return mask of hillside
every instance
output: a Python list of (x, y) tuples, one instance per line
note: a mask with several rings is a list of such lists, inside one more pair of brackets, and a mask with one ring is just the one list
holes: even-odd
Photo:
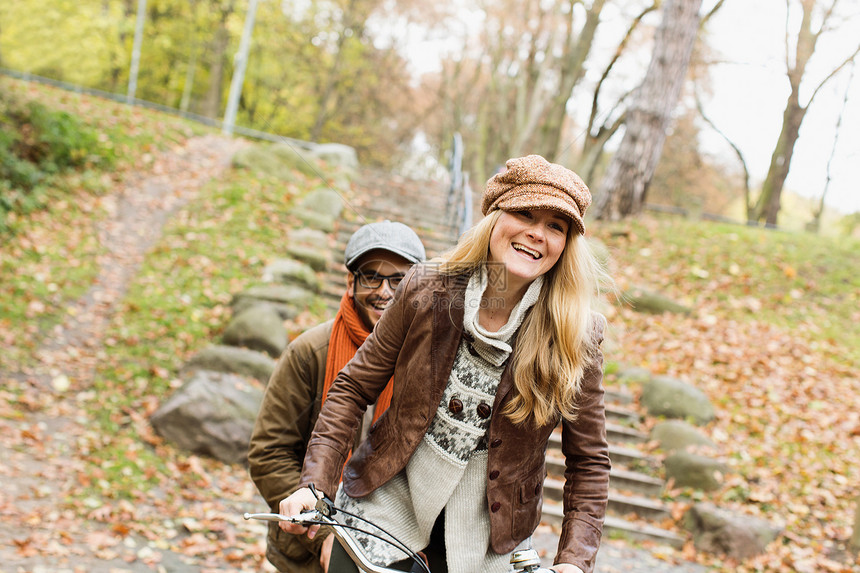
[[(0, 496), (0, 531), (15, 542), (0, 558), (57, 565), (59, 559), (91, 559), (136, 571), (184, 564), (194, 570), (260, 570), (263, 559), (263, 528), (242, 521), (240, 513), (260, 502), (244, 469), (181, 453), (153, 436), (146, 417), (176, 388), (183, 361), (218, 338), (228, 320), (230, 297), (258, 278), (269, 261), (283, 254), (284, 233), (296, 225), (285, 209), (309, 190), (321, 186), (319, 178), (296, 172), (283, 180), (228, 167), (229, 155), (246, 141), (227, 142), (203, 128), (173, 118), (78, 95), (12, 82), (2, 86), (82, 118), (116, 149), (117, 163), (110, 171), (71, 171), (53, 181), (48, 209), (15, 218), (13, 234), (3, 234), (0, 257), (0, 456), (10, 461), (1, 472), (9, 487)], [(718, 406), (717, 419), (705, 429), (731, 470), (722, 489), (708, 498), (742, 513), (762, 516), (785, 527), (785, 535), (762, 556), (738, 566), (684, 548), (683, 555), (725, 571), (857, 571), (859, 565), (844, 552), (851, 530), (860, 462), (860, 277), (857, 272), (860, 241), (653, 217), (612, 225), (590, 222), (591, 233), (607, 246), (619, 290), (635, 285), (656, 289), (696, 310), (690, 315), (643, 315), (617, 304), (605, 308), (611, 325), (606, 366), (632, 365), (690, 380)], [(350, 203), (370, 202), (375, 187), (385, 185), (384, 174), (364, 174), (342, 190)], [(292, 335), (332, 313), (323, 298), (288, 324)], [(701, 494), (674, 489), (663, 494), (679, 516)], [(434, 189), (433, 183), (391, 180), (389, 189)], [(129, 236), (117, 221), (140, 226)]]

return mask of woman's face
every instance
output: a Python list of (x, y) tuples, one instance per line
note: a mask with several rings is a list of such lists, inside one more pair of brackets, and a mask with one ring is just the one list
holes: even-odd
[(503, 211), (495, 225), (490, 238), (489, 262), (504, 264), (509, 287), (518, 288), (528, 284), (551, 269), (559, 259), (564, 249), (569, 228), (571, 223), (569, 217), (552, 210), (543, 209), (539, 210)]

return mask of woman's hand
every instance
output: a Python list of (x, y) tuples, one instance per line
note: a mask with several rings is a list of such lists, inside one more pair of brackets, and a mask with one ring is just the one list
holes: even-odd
[(329, 566), (332, 548), (335, 537), (335, 535), (331, 534), (324, 539), (321, 549), (320, 559), (320, 563), (325, 573), (328, 573)]
[(553, 564), (551, 568), (558, 573), (584, 573), (578, 566), (570, 564), (562, 563), (557, 564)]
[[(279, 514), (290, 516), (297, 515), (304, 510), (314, 509), (318, 499), (309, 488), (301, 488), (286, 498), (280, 501), (279, 506)], [(312, 525), (308, 527), (298, 523), (293, 523), (285, 521), (280, 521), (279, 527), (286, 532), (297, 535), (307, 532), (308, 538), (312, 539), (316, 534), (319, 529), (320, 525)]]

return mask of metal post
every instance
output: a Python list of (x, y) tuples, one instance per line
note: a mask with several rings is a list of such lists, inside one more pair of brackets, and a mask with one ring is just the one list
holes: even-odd
[(241, 92), (254, 23), (258, 0), (250, 0), (248, 10), (245, 21), (243, 33), (238, 51), (234, 59), (235, 67), (231, 82), (231, 85), (222, 130), (225, 135), (232, 135), (237, 112), (238, 102)]
[(132, 104), (135, 98), (142, 40), (143, 29), (146, 11), (146, 0), (138, 0), (138, 5), (131, 63), (127, 96), (127, 103)]

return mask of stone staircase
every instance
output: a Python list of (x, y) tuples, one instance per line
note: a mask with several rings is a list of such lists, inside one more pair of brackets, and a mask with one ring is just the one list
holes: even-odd
[[(669, 508), (659, 499), (665, 483), (658, 476), (660, 463), (635, 448), (635, 444), (647, 441), (648, 437), (638, 429), (641, 425), (640, 417), (633, 409), (633, 397), (623, 390), (607, 389), (607, 432), (612, 466), (608, 510), (604, 528), (604, 538), (619, 538), (651, 541), (675, 547), (683, 546), (684, 538), (671, 530), (671, 516)], [(355, 182), (342, 216), (336, 224), (332, 249), (334, 259), (325, 273), (323, 294), (327, 305), (335, 311), (345, 288), (345, 269), (341, 257), (347, 241), (353, 232), (365, 223), (388, 219), (410, 225), (423, 240), (429, 258), (443, 253), (456, 243), (456, 229), (445, 219), (446, 184), (436, 184), (365, 171)], [(561, 450), (561, 432), (558, 428), (551, 438), (547, 454), (547, 477), (544, 490), (544, 522), (553, 525), (561, 524), (564, 460)], [(476, 203), (475, 216), (481, 217)]]

